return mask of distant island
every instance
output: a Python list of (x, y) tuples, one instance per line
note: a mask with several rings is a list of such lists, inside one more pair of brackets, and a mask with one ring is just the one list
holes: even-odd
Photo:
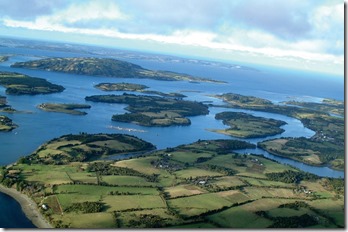
[(204, 115), (209, 113), (208, 107), (202, 103), (177, 99), (154, 96), (140, 95), (128, 94), (124, 93), (123, 95), (100, 95), (88, 96), (84, 99), (87, 101), (111, 103), (127, 104), (129, 105), (126, 109), (131, 112), (112, 116), (112, 120), (122, 122), (135, 123), (144, 126), (161, 126), (184, 125), (190, 125), (190, 120), (185, 117), (191, 116)]
[[(154, 148), (151, 144), (132, 136), (117, 134), (88, 134), (82, 133), (78, 135), (66, 135), (43, 144), (33, 154), (21, 158), (14, 164), (1, 168), (0, 181), (2, 185), (25, 194), (33, 199), (34, 209), (38, 210), (54, 228), (109, 228), (168, 228), (172, 229), (185, 228), (288, 228), (343, 228), (345, 224), (344, 217), (344, 179), (322, 178), (253, 154), (245, 155), (235, 153), (234, 150), (252, 148), (256, 146), (243, 141), (233, 140), (199, 140), (195, 142), (161, 150), (148, 151)], [(144, 156), (125, 160), (98, 160), (104, 156), (116, 155), (135, 151), (148, 152)]]
[(60, 85), (53, 84), (42, 78), (38, 78), (32, 77), (22, 74), (10, 72), (0, 72), (0, 85), (5, 86), (7, 94), (16, 95), (26, 95), (47, 94), (61, 92), (66, 88)]
[[(232, 93), (221, 94), (214, 96), (221, 99), (228, 104), (220, 107), (229, 107), (276, 113), (299, 119), (305, 126), (317, 133), (312, 138), (285, 138), (285, 139), (259, 143), (260, 147), (275, 155), (283, 156), (313, 165), (328, 165), (335, 169), (344, 170), (344, 146), (345, 142), (344, 131), (344, 118), (331, 116), (329, 112), (340, 112), (342, 103), (330, 100), (325, 101), (321, 107), (319, 104), (291, 102), (291, 105), (275, 104), (268, 100), (252, 96), (248, 96)], [(299, 149), (303, 152), (298, 153)], [(293, 105), (299, 105), (300, 107)]]
[(11, 119), (5, 116), (1, 115), (0, 116), (0, 131), (3, 131), (8, 132), (18, 127), (17, 125), (13, 123)]
[(253, 138), (264, 137), (279, 134), (285, 131), (279, 127), (286, 124), (286, 122), (279, 120), (263, 118), (264, 117), (258, 117), (248, 114), (241, 112), (222, 112), (215, 115), (215, 119), (219, 120), (223, 120), (223, 124), (230, 126), (230, 128), (223, 130), (211, 130), (211, 131), (229, 135), (241, 138)]
[(48, 71), (52, 71), (94, 76), (101, 76), (123, 78), (143, 78), (167, 81), (193, 81), (202, 82), (225, 83), (220, 81), (210, 79), (195, 77), (190, 75), (166, 71), (149, 70), (141, 67), (141, 66), (128, 62), (109, 58), (83, 58), (51, 58), (22, 62), (17, 62), (10, 67), (20, 68), (39, 69)]
[(0, 56), (0, 62), (4, 62), (9, 60), (9, 56)]
[(87, 109), (91, 108), (91, 106), (86, 104), (72, 104), (54, 103), (43, 103), (37, 106), (39, 107), (37, 108), (41, 109), (45, 111), (54, 112), (64, 113), (76, 115), (86, 115), (87, 113), (83, 111), (75, 110), (78, 109)]
[(144, 90), (150, 87), (147, 87), (149, 86), (139, 84), (127, 83), (121, 82), (123, 83), (102, 83), (95, 85), (95, 87), (101, 90), (106, 91), (123, 91), (138, 92), (148, 94), (153, 94), (165, 97), (183, 98), (187, 96), (179, 93), (164, 93), (159, 91), (149, 90)]

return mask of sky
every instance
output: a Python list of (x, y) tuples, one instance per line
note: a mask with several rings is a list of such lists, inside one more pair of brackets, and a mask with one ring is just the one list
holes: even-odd
[(210, 60), (221, 60), (233, 63), (252, 63), (328, 73), (343, 76), (344, 68), (344, 0), (338, 0), (158, 0), (10, 0), (0, 0), (0, 36), (10, 36), (57, 41), (99, 45), (191, 57), (199, 57)]

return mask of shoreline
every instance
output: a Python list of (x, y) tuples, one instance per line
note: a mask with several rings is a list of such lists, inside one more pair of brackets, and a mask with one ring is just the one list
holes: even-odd
[(15, 200), (20, 204), (22, 210), (28, 219), (38, 228), (53, 228), (47, 221), (40, 212), (38, 208), (36, 203), (30, 198), (27, 195), (23, 194), (12, 188), (8, 188), (0, 184), (0, 192), (1, 192), (9, 196)]

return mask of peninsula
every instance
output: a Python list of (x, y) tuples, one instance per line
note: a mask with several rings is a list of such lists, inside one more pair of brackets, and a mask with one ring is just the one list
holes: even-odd
[(43, 103), (39, 105), (38, 104), (38, 108), (44, 110), (44, 111), (55, 112), (70, 114), (77, 115), (86, 115), (87, 113), (83, 111), (77, 110), (78, 109), (87, 109), (91, 108), (91, 106), (86, 104), (75, 104), (69, 103), (71, 104), (55, 103)]
[(132, 123), (138, 124), (144, 126), (159, 126), (186, 125), (190, 125), (190, 120), (186, 117), (190, 116), (205, 115), (209, 113), (208, 107), (202, 103), (171, 98), (160, 97), (156, 96), (140, 95), (128, 94), (124, 93), (123, 95), (99, 95), (89, 96), (84, 99), (88, 101), (110, 103), (128, 104), (129, 105), (126, 109), (131, 112), (112, 116), (112, 120), (116, 121)]
[(279, 120), (263, 118), (264, 117), (256, 117), (252, 115), (240, 112), (222, 112), (215, 115), (215, 119), (219, 120), (223, 120), (223, 124), (230, 126), (230, 128), (223, 130), (211, 130), (211, 131), (229, 135), (241, 138), (253, 138), (264, 137), (279, 134), (285, 131), (280, 126), (286, 125), (286, 122)]
[(76, 74), (95, 76), (101, 76), (123, 78), (143, 78), (167, 81), (189, 81), (202, 82), (225, 83), (223, 82), (204, 78), (194, 77), (190, 75), (166, 71), (150, 70), (144, 68), (138, 65), (129, 62), (108, 58), (96, 58), (81, 57), (77, 58), (51, 58), (22, 62), (17, 62), (10, 67), (20, 68), (39, 69), (49, 71), (62, 72)]
[[(323, 103), (323, 107), (320, 107), (316, 104), (298, 103), (304, 107), (280, 104), (274, 104), (268, 100), (251, 96), (247, 96), (231, 93), (214, 96), (221, 99), (228, 104), (220, 107), (230, 107), (269, 112), (274, 113), (281, 114), (299, 119), (306, 127), (316, 132), (314, 136), (310, 138), (289, 138), (259, 143), (260, 147), (275, 155), (283, 156), (313, 165), (329, 165), (333, 168), (340, 170), (344, 170), (344, 146), (345, 142), (344, 131), (344, 118), (332, 116), (327, 111), (333, 111), (335, 105), (338, 113), (342, 105), (329, 100)], [(330, 103), (330, 108), (326, 107)], [(298, 104), (293, 102), (291, 104)]]
[(42, 78), (38, 78), (32, 77), (22, 74), (10, 72), (0, 72), (0, 85), (5, 86), (7, 94), (16, 95), (26, 95), (47, 94), (61, 92), (66, 88), (60, 85), (53, 84)]
[(189, 144), (167, 149), (153, 151), (145, 156), (126, 160), (115, 161), (109, 160), (96, 160), (102, 154), (107, 156), (121, 152), (152, 150), (152, 145), (135, 137), (117, 134), (101, 134), (95, 135), (82, 134), (62, 136), (41, 146), (30, 156), (20, 158), (16, 164), (1, 169), (0, 182), (15, 192), (16, 189), (32, 198), (36, 207), (54, 228), (125, 228), (340, 228), (345, 227), (344, 196), (344, 180), (318, 177), (278, 163), (260, 156), (236, 154), (233, 150), (252, 148), (256, 146), (246, 142), (235, 140), (202, 140)]

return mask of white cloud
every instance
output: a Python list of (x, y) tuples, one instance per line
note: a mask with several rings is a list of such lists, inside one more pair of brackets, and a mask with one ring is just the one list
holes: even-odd
[[(343, 4), (328, 4), (319, 6), (308, 12), (309, 24), (311, 28), (311, 33), (304, 37), (288, 40), (278, 36), (273, 31), (258, 27), (246, 27), (224, 16), (218, 16), (224, 12), (221, 7), (211, 7), (214, 1), (209, 1), (195, 11), (191, 1), (185, 5), (190, 8), (191, 13), (185, 10), (176, 11), (174, 1), (166, 6), (162, 3), (158, 13), (152, 16), (148, 14), (155, 11), (157, 1), (143, 2), (139, 6), (145, 6), (150, 3), (141, 15), (140, 8), (125, 8), (129, 2), (121, 4), (120, 2), (103, 0), (95, 1), (72, 2), (65, 10), (56, 10), (50, 15), (41, 15), (30, 21), (16, 20), (6, 17), (1, 20), (5, 26), (13, 28), (23, 28), (35, 30), (53, 31), (86, 35), (142, 41), (153, 41), (163, 45), (184, 45), (224, 52), (232, 54), (243, 53), (253, 57), (266, 57), (274, 59), (293, 61), (293, 60), (330, 63), (343, 65), (343, 40), (340, 36), (343, 29)], [(171, 28), (164, 33), (162, 29), (154, 30), (147, 27), (155, 28), (156, 27)], [(203, 15), (209, 11), (209, 7), (212, 8), (212, 15)], [(166, 18), (166, 12), (171, 11), (170, 15)], [(291, 29), (295, 33), (295, 25)], [(154, 19), (168, 19), (163, 21)], [(138, 1), (129, 1), (134, 4)], [(196, 19), (190, 22), (191, 17)]]

